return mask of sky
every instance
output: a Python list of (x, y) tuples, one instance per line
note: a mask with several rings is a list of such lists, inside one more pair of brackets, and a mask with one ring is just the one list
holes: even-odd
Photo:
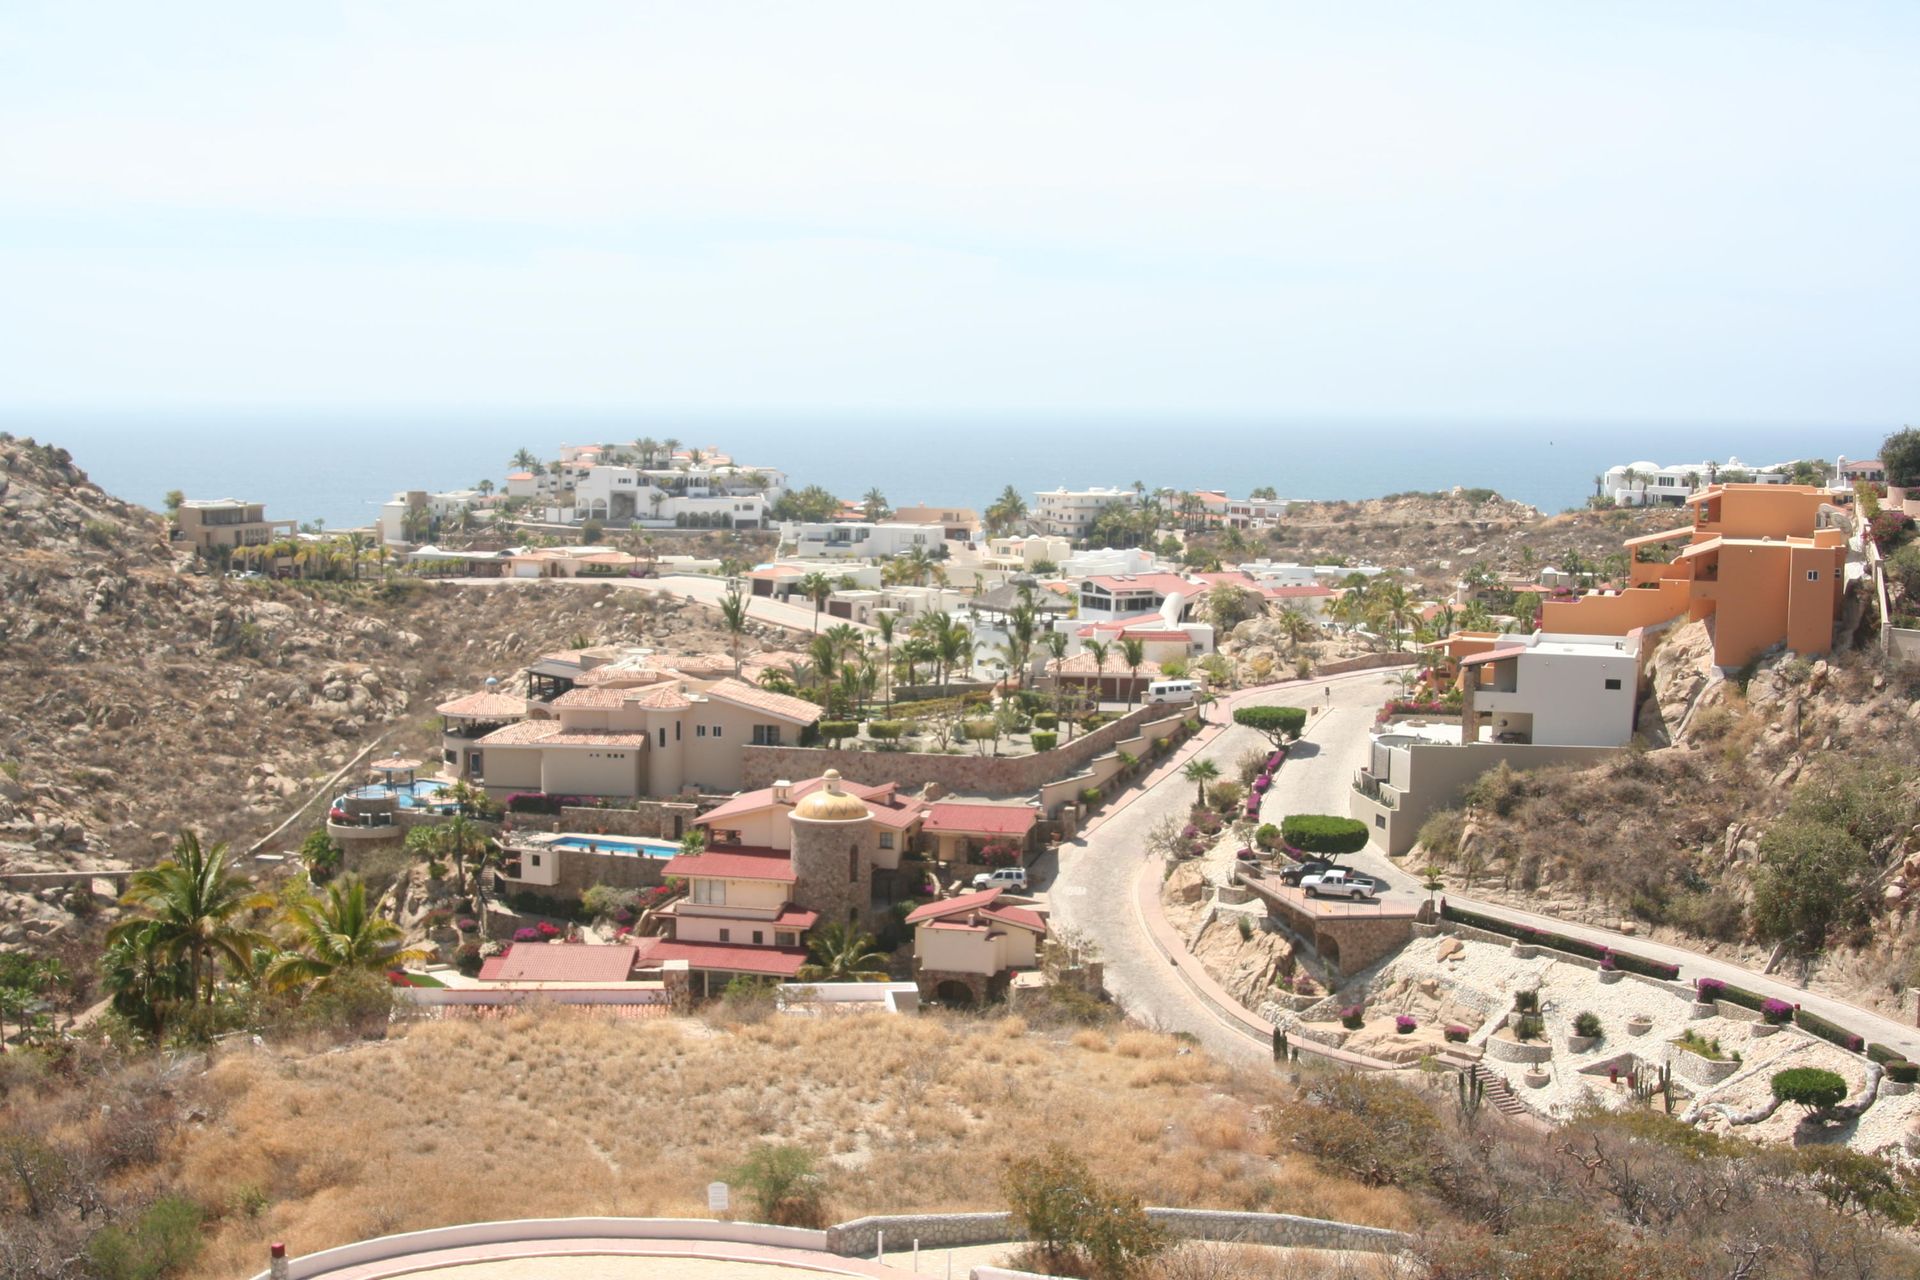
[(719, 411), (1155, 412), (1887, 423), (1915, 420), (1920, 326), (1920, 4), (1623, 1), (1618, 3), (1046, 3), (615, 2), (304, 4), (8, 0), (0, 12), (0, 426), (8, 409), (656, 408)]

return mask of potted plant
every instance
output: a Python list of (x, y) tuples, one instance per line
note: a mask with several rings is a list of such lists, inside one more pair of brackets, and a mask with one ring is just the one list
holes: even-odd
[(1649, 1015), (1643, 1014), (1636, 1014), (1629, 1017), (1626, 1024), (1629, 1034), (1633, 1036), (1641, 1036), (1646, 1034), (1652, 1029), (1653, 1021)]
[(1726, 984), (1721, 980), (1710, 978), (1701, 978), (1696, 980), (1695, 1000), (1689, 1012), (1690, 1017), (1696, 1019), (1718, 1016), (1718, 1002), (1723, 996)]
[(1523, 1076), (1523, 1081), (1528, 1088), (1536, 1089), (1543, 1088), (1550, 1080), (1550, 1074), (1544, 1067), (1537, 1064), (1529, 1067)]
[(1395, 1029), (1397, 1034), (1404, 1035), (1410, 1034), (1417, 1028), (1417, 1022), (1412, 1016), (1405, 1014), (1395, 1016)]
[(1582, 1053), (1590, 1051), (1599, 1045), (1604, 1036), (1602, 1024), (1597, 1014), (1590, 1011), (1584, 1011), (1575, 1016), (1572, 1033), (1568, 1037), (1568, 1050), (1572, 1053)]
[(1776, 1034), (1782, 1026), (1792, 1021), (1794, 1009), (1792, 1003), (1768, 996), (1761, 1004), (1761, 1021), (1750, 1028), (1750, 1033), (1753, 1037), (1760, 1038)]
[(1611, 984), (1619, 982), (1624, 975), (1624, 971), (1619, 968), (1615, 960), (1613, 951), (1609, 948), (1604, 950), (1600, 962), (1598, 974), (1599, 981), (1604, 984)]
[(1361, 1005), (1353, 1005), (1342, 1008), (1340, 1012), (1340, 1019), (1343, 1026), (1350, 1030), (1358, 1030), (1364, 1025), (1364, 1011)]

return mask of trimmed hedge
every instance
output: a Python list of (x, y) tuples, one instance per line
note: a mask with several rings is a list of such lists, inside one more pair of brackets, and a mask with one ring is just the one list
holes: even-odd
[(1904, 1060), (1904, 1054), (1888, 1046), (1878, 1043), (1870, 1043), (1866, 1046), (1865, 1054), (1868, 1059), (1883, 1066), (1887, 1065), (1893, 1062)]
[(1897, 1083), (1911, 1084), (1920, 1079), (1920, 1065), (1903, 1059), (1895, 1059), (1884, 1064), (1887, 1078)]
[(1834, 1023), (1802, 1009), (1795, 1009), (1794, 1023), (1812, 1034), (1855, 1053), (1863, 1052), (1866, 1047), (1864, 1038)]
[(1053, 731), (1037, 730), (1031, 734), (1031, 743), (1035, 752), (1042, 752), (1054, 749), (1058, 740), (1058, 733)]
[(1054, 730), (1058, 728), (1059, 717), (1057, 713), (1049, 711), (1043, 711), (1035, 714), (1033, 720), (1036, 727), (1045, 730)]
[(1295, 707), (1252, 706), (1234, 709), (1233, 718), (1236, 723), (1266, 735), (1278, 743), (1283, 735), (1288, 740), (1297, 739), (1303, 730), (1308, 715), (1305, 709)]
[(908, 722), (903, 720), (875, 720), (867, 722), (866, 729), (867, 735), (874, 740), (890, 741), (899, 739), (905, 732)]
[(1474, 928), (1515, 938), (1522, 941), (1598, 961), (1611, 957), (1613, 965), (1620, 970), (1668, 981), (1677, 980), (1677, 966), (1586, 942), (1581, 940), (1517, 925), (1461, 909), (1448, 904), (1442, 907), (1442, 918)]
[(1289, 845), (1308, 851), (1339, 855), (1357, 852), (1365, 847), (1369, 838), (1368, 826), (1360, 820), (1327, 815), (1295, 814), (1284, 818), (1281, 828), (1283, 837)]

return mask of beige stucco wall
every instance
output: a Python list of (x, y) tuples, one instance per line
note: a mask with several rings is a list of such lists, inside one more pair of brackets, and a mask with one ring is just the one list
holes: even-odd
[(998, 971), (995, 961), (995, 950), (988, 935), (918, 927), (915, 932), (915, 957), (920, 968), (945, 971), (990, 975)]
[[(689, 897), (676, 908), (678, 914), (687, 917), (723, 912), (762, 911), (773, 913), (789, 900), (792, 889), (791, 883), (780, 881), (725, 879), (725, 906), (692, 902), (691, 885)], [(710, 879), (706, 877), (696, 877), (700, 880)]]
[(540, 788), (548, 794), (635, 797), (643, 793), (644, 780), (642, 771), (646, 751), (637, 747), (619, 748), (548, 748), (542, 752)]
[(1459, 805), (1469, 784), (1503, 761), (1518, 771), (1564, 764), (1593, 764), (1617, 754), (1618, 748), (1476, 743), (1471, 745), (1423, 744), (1388, 749), (1393, 758), (1392, 785), (1400, 792), (1396, 808), (1368, 799), (1357, 790), (1349, 789), (1349, 816), (1367, 823), (1372, 843), (1394, 857), (1411, 849), (1425, 820), (1440, 809)]
[(537, 748), (488, 746), (482, 748), (483, 755), (484, 785), (491, 794), (517, 791), (539, 791), (541, 786), (541, 764), (542, 752)]

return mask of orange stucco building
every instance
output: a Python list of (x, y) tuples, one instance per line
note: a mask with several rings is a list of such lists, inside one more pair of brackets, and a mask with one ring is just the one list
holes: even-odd
[[(1821, 512), (1831, 495), (1814, 486), (1730, 484), (1712, 486), (1687, 499), (1694, 518), (1691, 525), (1628, 540), (1625, 545), (1633, 560), (1628, 589), (1544, 603), (1540, 626), (1547, 632), (1621, 635), (1682, 620), (1710, 620), (1717, 665), (1738, 668), (1779, 643), (1802, 655), (1828, 653), (1844, 595), (1846, 536), (1842, 529), (1822, 526)], [(1679, 548), (1666, 562), (1640, 559), (1644, 551), (1663, 546)]]

